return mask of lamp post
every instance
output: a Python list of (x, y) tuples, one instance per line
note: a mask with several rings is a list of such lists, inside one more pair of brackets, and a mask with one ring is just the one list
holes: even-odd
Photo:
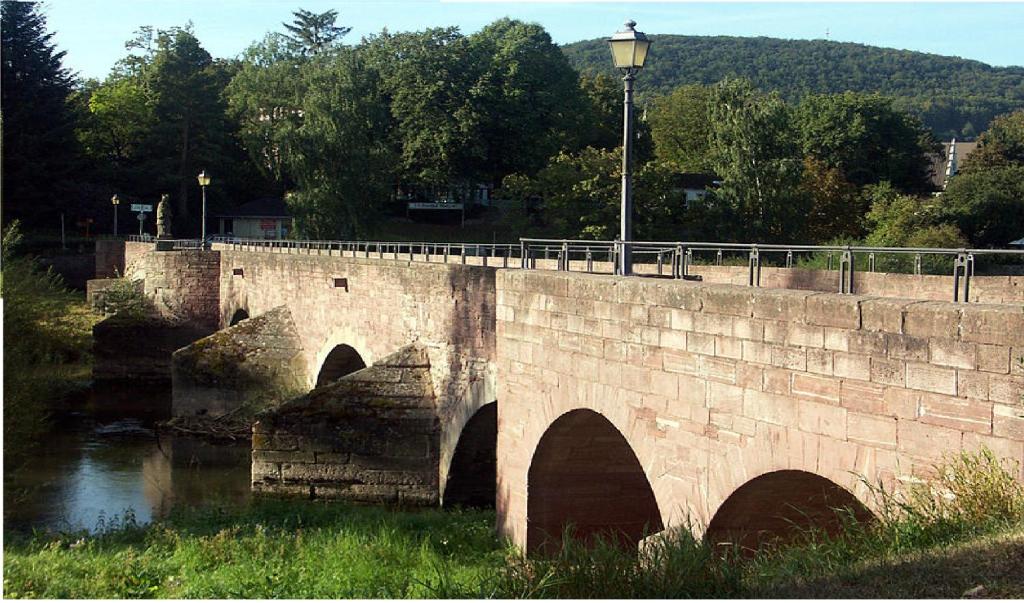
[(632, 240), (632, 173), (633, 121), (633, 84), (636, 74), (643, 68), (651, 42), (644, 33), (635, 30), (636, 21), (628, 20), (623, 31), (616, 32), (608, 41), (612, 56), (614, 66), (624, 73), (624, 119), (620, 227), (620, 242), (621, 248), (616, 267), (616, 272), (621, 275), (632, 275), (632, 249), (630, 244)]
[(211, 177), (204, 170), (200, 172), (197, 178), (198, 182), (202, 189), (202, 214), (201, 237), (201, 245), (205, 250), (206, 242), (206, 187), (211, 183)]
[(113, 233), (116, 238), (118, 231), (118, 207), (120, 203), (120, 197), (116, 194), (112, 196), (111, 201), (114, 208), (114, 212)]

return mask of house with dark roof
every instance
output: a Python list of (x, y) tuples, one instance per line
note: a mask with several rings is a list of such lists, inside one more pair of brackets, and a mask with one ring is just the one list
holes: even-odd
[(721, 179), (714, 174), (702, 173), (679, 173), (672, 176), (672, 192), (683, 200), (684, 206), (688, 208), (693, 203), (704, 199), (714, 189), (721, 185)]
[(954, 138), (951, 142), (943, 142), (943, 153), (928, 155), (931, 162), (930, 176), (933, 187), (939, 191), (945, 190), (950, 178), (957, 173), (961, 162), (978, 147), (977, 141), (967, 142), (959, 142)]
[(242, 238), (265, 239), (285, 239), (293, 228), (293, 220), (283, 199), (272, 197), (266, 197), (246, 203), (230, 211), (215, 216), (219, 225), (218, 232), (222, 235)]

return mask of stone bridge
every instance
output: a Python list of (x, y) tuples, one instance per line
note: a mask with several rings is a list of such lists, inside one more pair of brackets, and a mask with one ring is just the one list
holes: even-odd
[(130, 242), (123, 251), (96, 255), (125, 258), (128, 275), (144, 280), (146, 292), (166, 305), (216, 323), (222, 330), (175, 353), (175, 406), (179, 413), (225, 413), (261, 391), (295, 392), (294, 398), (261, 414), (253, 430), (253, 488), (274, 493), (416, 504), (494, 503), (500, 532), (531, 551), (556, 540), (570, 523), (580, 534), (613, 533), (629, 544), (662, 529), (691, 525), (716, 541), (749, 542), (809, 522), (827, 529), (838, 523), (834, 507), (848, 506), (866, 517), (876, 508), (867, 483), (898, 490), (928, 475), (945, 454), (985, 447), (1017, 464), (1024, 458), (1024, 307), (1017, 289), (999, 293), (1013, 303), (956, 303), (915, 298), (915, 289), (906, 287), (905, 298), (741, 286), (708, 282), (482, 266), (484, 258), (364, 257), (323, 249), (259, 251), (222, 243), (210, 251), (153, 251), (151, 245)]

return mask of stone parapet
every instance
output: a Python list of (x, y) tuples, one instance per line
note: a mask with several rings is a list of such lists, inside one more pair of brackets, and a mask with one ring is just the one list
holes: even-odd
[(149, 245), (147, 249), (129, 260), (127, 249), (125, 277), (144, 281), (144, 292), (162, 315), (177, 321), (185, 321), (200, 325), (212, 330), (220, 326), (220, 277), (221, 269), (220, 252), (201, 250), (167, 251), (153, 251), (152, 244), (140, 243), (127, 243), (132, 246)]

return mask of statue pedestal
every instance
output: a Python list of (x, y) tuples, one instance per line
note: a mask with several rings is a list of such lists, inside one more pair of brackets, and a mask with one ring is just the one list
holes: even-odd
[(174, 250), (174, 241), (171, 239), (158, 237), (156, 243), (155, 251), (170, 251)]

